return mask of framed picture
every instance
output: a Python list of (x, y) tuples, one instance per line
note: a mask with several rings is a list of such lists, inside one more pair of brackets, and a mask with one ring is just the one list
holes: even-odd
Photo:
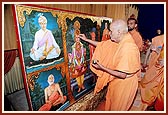
[[(60, 11), (41, 7), (37, 6), (23, 5), (14, 5), (14, 12), (16, 19), (17, 29), (16, 27), (18, 38), (18, 44), (21, 63), (23, 72), (25, 88), (30, 110), (62, 110), (66, 108), (69, 104), (69, 100), (73, 100), (73, 97), (71, 96), (71, 92), (70, 87), (68, 90), (68, 80), (69, 78), (68, 67), (66, 63), (67, 59), (65, 55), (66, 55), (66, 45), (63, 45), (63, 42), (65, 42), (65, 38), (62, 34), (62, 26), (59, 20), (59, 15)], [(46, 96), (49, 96), (53, 97), (53, 95), (51, 95), (51, 91), (47, 90), (49, 94), (44, 94), (47, 93), (46, 88), (52, 86), (47, 80), (49, 76), (53, 76), (54, 81), (53, 84), (58, 87), (56, 89), (59, 95), (54, 97), (61, 97), (56, 99), (54, 99), (49, 97), (47, 98), (51, 100), (47, 100)], [(61, 101), (56, 104), (56, 102), (61, 99)]]
[(66, 44), (67, 42), (67, 48), (69, 63), (69, 68), (71, 83), (71, 89), (76, 100), (77, 99), (81, 97), (81, 96), (85, 94), (92, 89), (93, 89), (96, 83), (97, 78), (96, 74), (91, 71), (90, 68), (90, 63), (92, 63), (92, 58), (95, 48), (95, 47), (88, 43), (83, 41), (76, 37), (79, 34), (85, 34), (85, 36), (89, 39), (96, 41), (101, 41), (103, 40), (101, 39), (107, 37), (106, 39), (102, 39), (104, 40), (108, 40), (110, 39), (109, 32), (109, 24), (111, 23), (112, 19), (103, 17), (104, 18), (99, 17), (97, 20), (97, 17), (92, 16), (80, 15), (80, 18), (79, 16), (75, 16), (75, 17), (71, 19), (67, 18), (66, 21), (66, 22), (68, 26), (66, 38), (67, 39)]
[(92, 46), (76, 37), (77, 35), (81, 34), (85, 34), (87, 38), (97, 41), (101, 41), (101, 28), (102, 18), (75, 12), (66, 11), (59, 9), (45, 7), (34, 5), (18, 5), (13, 5), (17, 33), (18, 45), (19, 53), (26, 92), (26, 94), (30, 110), (37, 111), (50, 111), (63, 110), (72, 104), (76, 100), (89, 92), (93, 90), (96, 82), (96, 76), (90, 69), (90, 64), (91, 60), (95, 47)]
[[(90, 70), (90, 61), (92, 53), (91, 53), (93, 49), (91, 47), (89, 44), (83, 41), (78, 38), (77, 37), (78, 34), (85, 34), (88, 39), (98, 40), (96, 38), (96, 30), (97, 22), (92, 21), (90, 18), (83, 18), (86, 16), (80, 17), (77, 16), (72, 19), (66, 18), (68, 27), (67, 32), (67, 43), (67, 48), (69, 63), (69, 68), (71, 84), (71, 89), (75, 98), (76, 99), (80, 98), (83, 95), (87, 93), (95, 86), (96, 77), (94, 75)], [(94, 34), (94, 35), (91, 34), (95, 33)], [(94, 46), (93, 47), (94, 49)]]
[[(64, 110), (68, 105), (69, 107), (68, 90), (67, 92), (66, 78), (62, 76), (61, 72), (55, 68), (52, 69), (47, 71), (40, 72), (40, 74), (36, 76), (31, 80), (35, 81), (30, 84), (32, 84), (30, 92), (31, 99), (33, 110), (45, 111), (54, 110), (52, 111), (60, 110)], [(51, 105), (52, 102), (52, 107)]]

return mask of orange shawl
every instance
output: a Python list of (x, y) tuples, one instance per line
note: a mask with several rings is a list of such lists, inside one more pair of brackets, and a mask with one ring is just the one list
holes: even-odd
[[(112, 40), (106, 40), (108, 41), (103, 41), (99, 43), (98, 43), (97, 47), (96, 47), (93, 55), (92, 60), (96, 59), (97, 60), (104, 66), (108, 68), (109, 68), (113, 69), (112, 62), (113, 56), (117, 48), (118, 44), (114, 42), (110, 41)], [(92, 68), (92, 65), (90, 65), (91, 70), (95, 73), (98, 77), (94, 91), (94, 94), (98, 92), (106, 86), (108, 82), (112, 80), (110, 76), (112, 76), (108, 73), (104, 72), (100, 70), (96, 70), (93, 66)]]
[(141, 50), (142, 52), (143, 45), (143, 41), (141, 36), (139, 32), (135, 30), (133, 30), (129, 32), (132, 36), (134, 40), (136, 45), (138, 46), (140, 52)]
[[(152, 39), (152, 45), (156, 47), (161, 46), (162, 46), (162, 45), (164, 42), (164, 35), (159, 35), (161, 36), (157, 36)], [(149, 64), (148, 68), (152, 67), (155, 63), (156, 63), (158, 54), (156, 52), (152, 51), (149, 62), (148, 66)]]
[(122, 40), (123, 41), (120, 41), (118, 48), (113, 56), (112, 64), (113, 66), (113, 70), (116, 70), (130, 74), (132, 74), (132, 76), (128, 78), (123, 79), (115, 78), (114, 76), (112, 77), (116, 79), (113, 79), (109, 84), (107, 93), (106, 98), (105, 110), (114, 110), (118, 111), (123, 110), (128, 110), (133, 102), (138, 86), (138, 82), (137, 71), (140, 70), (140, 55), (139, 50), (130, 34), (126, 34)]
[(155, 109), (158, 110), (163, 110), (164, 108), (164, 66), (162, 66), (158, 63), (160, 59), (161, 60), (164, 59), (164, 47), (163, 47), (161, 52), (159, 53), (161, 54), (156, 57), (158, 59), (155, 63), (155, 65), (154, 65), (147, 70), (145, 75), (141, 82), (140, 89), (141, 87), (141, 98), (143, 103), (147, 103), (150, 106), (154, 101), (155, 103)]

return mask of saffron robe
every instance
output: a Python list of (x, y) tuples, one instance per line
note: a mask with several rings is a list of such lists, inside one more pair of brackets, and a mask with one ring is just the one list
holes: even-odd
[(89, 44), (90, 54), (90, 59), (91, 61), (95, 48), (95, 46)]
[[(99, 61), (103, 66), (113, 69), (113, 66), (110, 65), (114, 65), (112, 63), (112, 59), (115, 51), (116, 51), (118, 45), (117, 43), (110, 41), (112, 40), (106, 40), (108, 41), (103, 41), (98, 43), (96, 47), (92, 58), (91, 61), (92, 63), (92, 60), (96, 60), (95, 59)], [(104, 86), (106, 86), (108, 82), (112, 80), (112, 77), (110, 77), (111, 75), (109, 73), (102, 71), (96, 69), (90, 65), (90, 69), (98, 76), (96, 84), (94, 91), (94, 95), (95, 94), (104, 88)]]
[(106, 27), (103, 31), (102, 41), (105, 41), (110, 39), (109, 31)]
[[(133, 74), (133, 76), (129, 78), (121, 79), (120, 79), (100, 70), (95, 70), (91, 65), (91, 70), (97, 74), (98, 75), (98, 79), (95, 88), (94, 93), (96, 93), (100, 91), (105, 86), (109, 83), (108, 90), (106, 96), (106, 101), (105, 110), (128, 110), (132, 103), (136, 93), (138, 86), (138, 82), (137, 71), (140, 70), (140, 55), (139, 50), (130, 34), (129, 33), (124, 36), (124, 37), (120, 43), (118, 44), (109, 41), (104, 42), (105, 44), (101, 43), (99, 44), (103, 44), (101, 46), (97, 46), (95, 52), (92, 59), (98, 59), (101, 64), (108, 68), (131, 74)], [(104, 55), (99, 52), (103, 52), (106, 56), (101, 56)], [(99, 48), (100, 51), (96, 51)], [(104, 57), (104, 59), (99, 58)], [(108, 42), (109, 42), (109, 46), (108, 43)]]
[[(133, 38), (135, 42), (135, 44), (138, 46), (140, 53), (143, 49), (143, 41), (141, 36), (139, 32), (134, 29), (135, 30), (133, 30), (129, 32)], [(137, 81), (141, 81), (141, 71), (140, 70), (138, 74), (138, 78), (139, 80)]]
[(142, 51), (143, 47), (143, 41), (141, 36), (139, 32), (135, 30), (133, 30), (129, 32), (132, 36), (135, 42), (139, 49), (139, 51)]
[[(164, 49), (163, 47), (162, 50), (160, 54), (160, 55), (157, 56), (157, 60), (154, 65), (147, 70), (145, 75), (140, 84), (141, 93), (141, 97), (142, 103), (147, 104), (149, 106), (151, 106), (153, 103), (156, 110), (160, 110), (160, 111), (164, 109), (164, 66), (159, 64), (159, 61), (164, 59), (164, 52), (163, 48)], [(140, 110), (142, 110), (145, 108), (140, 108)]]
[(60, 96), (58, 92), (53, 92), (51, 96), (49, 97), (49, 101), (52, 103), (46, 103), (42, 106), (40, 108), (38, 111), (49, 111), (53, 105), (54, 106), (55, 106), (61, 103), (63, 104), (66, 100), (68, 98), (65, 96), (63, 96), (63, 98)]
[(125, 35), (121, 42), (119, 44), (118, 49), (117, 49), (113, 58), (113, 62), (114, 70), (116, 70), (130, 74), (132, 74), (132, 76), (128, 78), (122, 79), (116, 78), (112, 80), (109, 84), (108, 89), (106, 96), (106, 101), (105, 110), (124, 111), (130, 110), (129, 109), (133, 102), (138, 86), (138, 72), (140, 69), (140, 55), (139, 50), (130, 34), (126, 34), (128, 35)]
[[(95, 49), (95, 48), (96, 47), (91, 44), (89, 44), (90, 54), (90, 60), (91, 60)], [(95, 32), (91, 32), (90, 34), (91, 36), (91, 40), (95, 41), (97, 39), (95, 38), (96, 36)]]
[[(158, 47), (162, 46), (162, 45), (164, 42), (164, 35), (159, 35), (161, 36), (157, 36), (153, 38), (152, 39), (152, 45), (156, 47)], [(148, 65), (148, 69), (154, 65), (156, 63), (158, 55), (155, 51), (152, 51), (150, 55), (150, 57)]]

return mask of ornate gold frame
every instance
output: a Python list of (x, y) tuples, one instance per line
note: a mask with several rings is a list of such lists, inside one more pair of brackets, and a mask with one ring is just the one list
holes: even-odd
[(93, 22), (97, 21), (98, 24), (101, 24), (101, 20), (102, 21), (100, 17), (97, 17), (86, 15), (74, 13), (66, 12), (58, 10), (51, 9), (45, 8), (41, 8), (33, 6), (23, 5), (16, 5), (16, 12), (18, 22), (21, 27), (24, 27), (24, 25), (26, 21), (26, 19), (24, 15), (24, 11), (27, 15), (30, 15), (33, 10), (37, 11), (46, 12), (51, 12), (51, 13), (55, 18), (57, 15), (58, 19), (57, 21), (59, 28), (62, 28), (62, 38), (63, 42), (64, 56), (64, 62), (61, 63), (53, 66), (51, 66), (42, 70), (38, 70), (34, 72), (32, 72), (27, 75), (27, 80), (28, 86), (33, 92), (35, 83), (34, 80), (34, 78), (38, 78), (40, 73), (41, 72), (53, 69), (54, 68), (58, 69), (56, 70), (61, 70), (61, 72), (62, 76), (66, 76), (67, 85), (68, 95), (71, 104), (72, 103), (76, 100), (74, 100), (74, 96), (72, 94), (70, 80), (70, 75), (68, 65), (68, 60), (66, 44), (66, 35), (67, 29), (66, 18), (68, 18), (72, 20), (77, 16), (82, 18), (84, 19), (88, 18), (92, 20)]

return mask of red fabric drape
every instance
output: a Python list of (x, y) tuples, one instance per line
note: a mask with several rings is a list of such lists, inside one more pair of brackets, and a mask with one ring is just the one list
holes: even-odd
[(4, 73), (5, 75), (8, 71), (9, 73), (9, 71), (12, 67), (15, 61), (17, 54), (17, 50), (13, 50), (9, 51), (5, 51), (4, 54)]

